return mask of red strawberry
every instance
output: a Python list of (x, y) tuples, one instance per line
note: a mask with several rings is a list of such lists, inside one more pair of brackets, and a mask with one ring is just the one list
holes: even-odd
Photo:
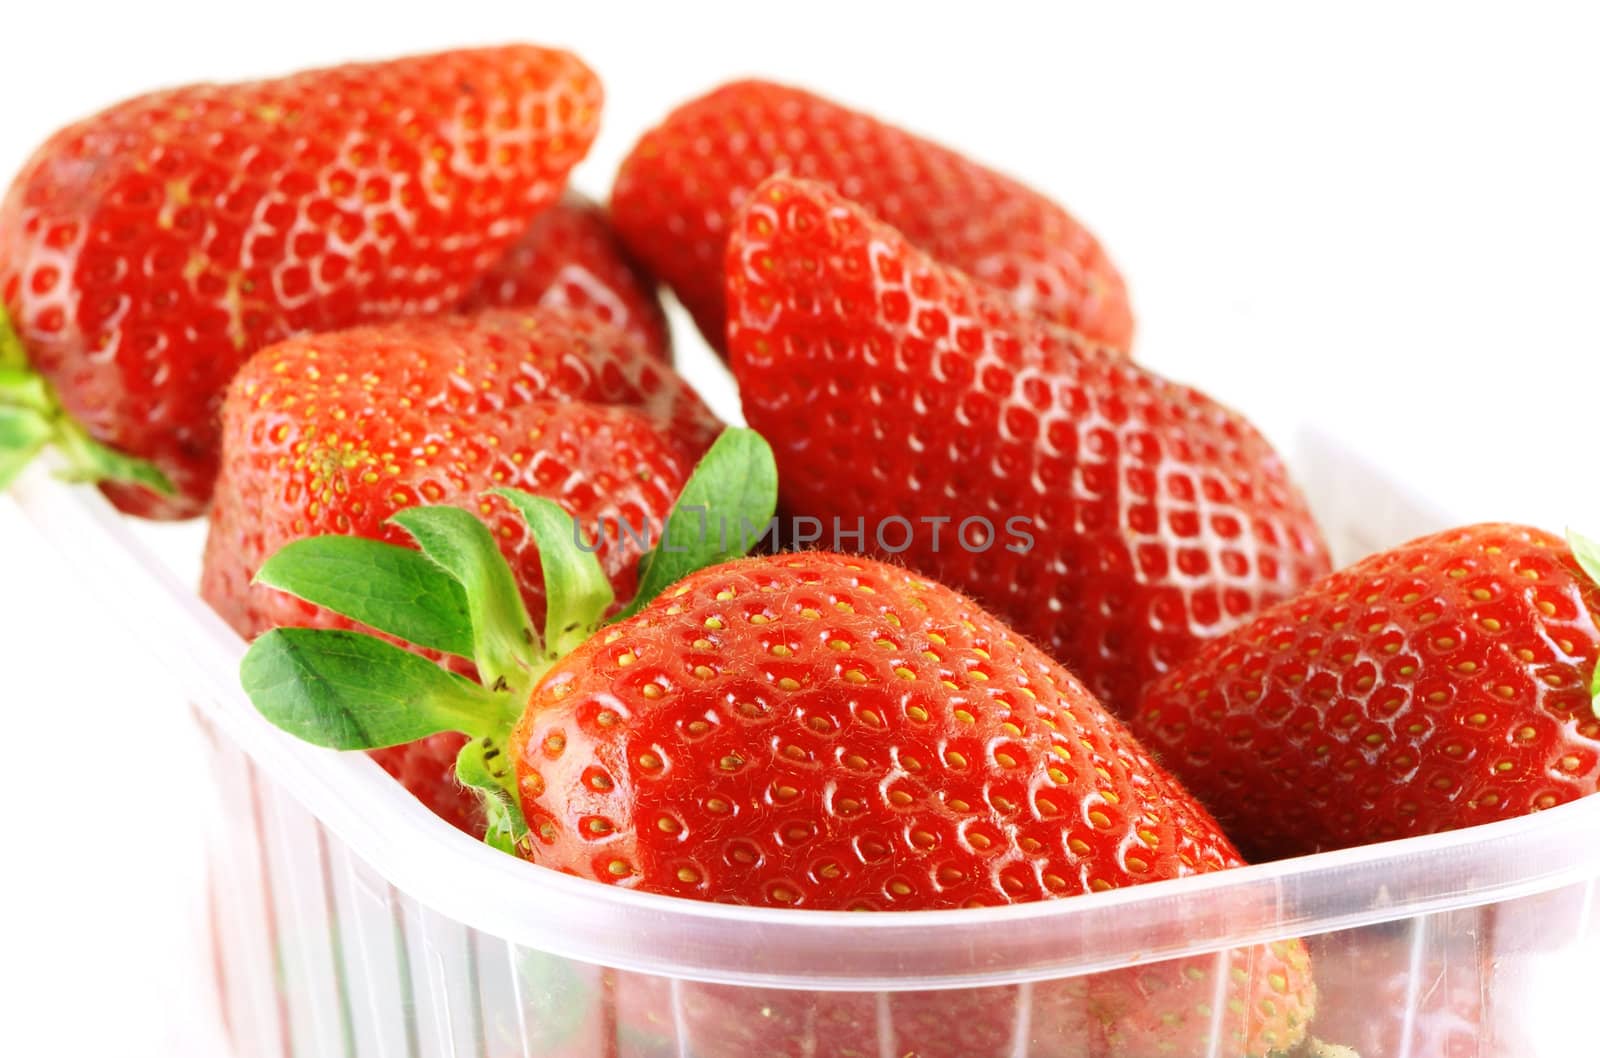
[[(690, 898), (782, 908), (930, 910), (1058, 898), (1223, 869), (1242, 862), (1212, 821), (1065, 669), (966, 598), (936, 583), (868, 559), (817, 552), (731, 562), (693, 573), (558, 660), (531, 649), (523, 661), (499, 666), (512, 700), (425, 669), (414, 687), (394, 674), (395, 648), (330, 632), (277, 631), (257, 641), (243, 667), (245, 685), (268, 718), (322, 744), (353, 748), (459, 723), (508, 751), (516, 773), (501, 780), (519, 801), (528, 831), (513, 847), (537, 864), (604, 883)], [(1038, 1038), (1108, 1056), (1202, 1053), (1219, 1022), (1233, 1053), (1259, 1055), (1299, 1043), (1315, 999), (1308, 962), (1298, 941), (1219, 958), (1204, 956), (1035, 986)], [(710, 1028), (691, 1047), (707, 1056), (876, 1053), (881, 1033), (847, 998), (837, 1010), (819, 998), (727, 994), (690, 985)], [(894, 1013), (897, 1053), (944, 1055), (948, 1024), (935, 1011), (967, 1012), (966, 1055), (1011, 1054), (1014, 1017), (998, 1014), (996, 990), (910, 997)], [(461, 549), (421, 537), (425, 551), (451, 570)], [(341, 700), (308, 705), (298, 686), (337, 689)], [(547, 577), (554, 561), (560, 533), (541, 537)], [(523, 695), (527, 702), (507, 741), (500, 726)], [(301, 591), (316, 595), (315, 569)]]
[(1487, 1058), (1512, 1057), (1489, 1043), (1484, 967), (1470, 932), (1462, 931), (1462, 943), (1416, 939), (1411, 931), (1388, 925), (1321, 936), (1310, 941), (1316, 959), (1319, 999), (1313, 1028), (1319, 1038), (1350, 1047), (1361, 1058)]
[[(487, 311), (471, 316), (407, 320), (285, 341), (254, 356), (230, 388), (223, 415), (225, 456), (212, 515), (203, 592), (235, 626), (253, 633), (310, 616), (312, 610), (276, 592), (248, 584), (263, 560), (292, 540), (327, 533), (406, 541), (405, 532), (382, 524), (395, 510), (420, 503), (479, 503), (478, 494), (496, 484), (516, 484), (567, 503), (575, 512), (614, 511), (633, 519), (666, 511), (693, 459), (703, 452), (722, 427), (683, 380), (648, 354), (639, 341), (579, 311), (542, 309)], [(516, 570), (530, 601), (542, 591), (537, 562), (518, 518), (494, 501), (482, 501), (499, 510), (494, 531), (517, 542)], [(547, 402), (577, 401), (637, 409), (648, 418), (550, 406)], [(631, 560), (619, 555), (609, 574), (631, 578)]]
[(589, 311), (605, 322), (638, 336), (650, 351), (664, 361), (671, 360), (671, 341), (666, 318), (656, 294), (656, 282), (629, 259), (601, 207), (575, 192), (568, 192), (560, 202), (540, 214), (520, 239), (491, 270), (482, 276), (457, 308), (463, 313), (489, 307), (553, 306)]
[[(462, 784), (456, 776), (456, 760), (468, 740), (464, 734), (445, 732), (412, 742), (370, 751), (370, 755), (380, 766), (432, 812), (456, 828), (476, 837), (484, 836), (485, 822), (481, 798), (473, 789)], [(324, 626), (337, 627), (337, 621), (318, 622)]]
[[(644, 352), (641, 341), (566, 309), (490, 311), (471, 318), (404, 321), (284, 342), (262, 351), (241, 370), (224, 405), (224, 454), (205, 557), (202, 595), (246, 638), (285, 624), (351, 628), (352, 622), (251, 581), (264, 560), (292, 540), (319, 534), (353, 535), (402, 543), (410, 538), (386, 520), (397, 510), (423, 502), (461, 505), (488, 516), (534, 615), (545, 611), (539, 555), (521, 520), (486, 489), (508, 484), (554, 499), (588, 531), (605, 515), (609, 534), (597, 542), (599, 556), (619, 598), (632, 596), (642, 544), (615, 529), (618, 516), (634, 526), (663, 521), (692, 465), (719, 427), (686, 384)], [(378, 761), (437, 812), (469, 831), (480, 814), (476, 798), (455, 781), (452, 767), (464, 739), (449, 733), (427, 741), (377, 751)]]
[(1200, 393), (1089, 348), (1068, 332), (1019, 312), (819, 184), (774, 177), (743, 210), (728, 246), (729, 353), (748, 421), (774, 445), (788, 512), (820, 519), (828, 542), (835, 526), (865, 532), (857, 547), (891, 556), (976, 596), (1063, 661), (1112, 709), (1130, 709), (1143, 687), (1212, 637), (1327, 571), (1328, 559), (1317, 528), (1273, 449), (1245, 419)]
[(603, 633), (557, 664), (535, 692), (513, 737), (535, 861), (600, 881), (722, 902), (846, 909), (940, 908), (1006, 903), (1101, 890), (1237, 864), (1227, 842), (1069, 673), (976, 606), (942, 586), (867, 559), (813, 553), (730, 564), (689, 577), (637, 617)]
[[(1067, 672), (965, 599), (938, 585), (871, 561), (813, 552), (725, 565), (688, 577), (636, 617), (591, 640), (555, 666), (536, 690), (512, 738), (534, 862), (607, 883), (721, 902), (830, 909), (929, 909), (1018, 902), (1099, 890), (1231, 866), (1239, 862), (1219, 832)], [(1040, 1038), (1080, 1036), (1088, 1023), (1114, 1054), (1145, 1054), (1147, 1043), (1210, 1029), (1192, 1005), (1214, 996), (1213, 958), (1059, 984), (1041, 996)], [(789, 1054), (774, 1041), (804, 1038), (816, 1015), (798, 1012), (790, 1029), (753, 1009), (789, 1010), (794, 1002), (694, 988), (716, 1030), (696, 1037), (696, 1054)], [(975, 1017), (998, 1006), (993, 992), (906, 996), (895, 1011), (900, 1051), (935, 1054), (950, 1010), (968, 1010), (965, 1055), (1009, 1043), (1013, 1018)], [(1244, 1000), (1278, 999), (1275, 1013), (1248, 1019), (1252, 1052), (1295, 1041), (1309, 1011), (1304, 957), (1296, 944), (1280, 954), (1261, 950)], [(860, 1033), (830, 1034), (826, 1053), (844, 1055), (876, 1033), (870, 1021)], [(1270, 992), (1266, 965), (1294, 989)], [(1184, 971), (1204, 966), (1200, 982)]]
[(1562, 540), (1532, 528), (1492, 524), (1449, 530), (1370, 556), (1209, 644), (1150, 689), (1132, 718), (1135, 729), (1231, 827), (1240, 844), (1266, 859), (1441, 831), (1525, 814), (1594, 793), (1600, 784), (1600, 728), (1589, 687), (1600, 651), (1600, 591)]
[[(52, 398), (27, 397), (40, 422), (23, 455), (47, 438), (59, 441), (89, 475), (168, 479), (178, 493), (166, 499), (124, 483), (107, 488), (123, 509), (160, 517), (196, 515), (209, 497), (217, 467), (218, 411), (225, 384), (251, 352), (294, 333), (328, 330), (395, 315), (436, 312), (453, 304), (556, 196), (595, 134), (602, 92), (594, 75), (570, 53), (521, 45), (445, 53), (307, 72), (274, 81), (178, 88), (135, 98), (58, 132), (29, 160), (0, 208), (0, 293), (34, 368), (55, 390)], [(89, 437), (116, 453), (85, 448)]]
[(680, 107), (640, 140), (619, 171), (611, 203), (616, 228), (641, 260), (671, 285), (713, 347), (724, 348), (724, 292), (719, 273), (735, 213), (765, 177), (782, 172), (827, 183), (900, 230), (922, 250), (994, 287), (1016, 305), (1077, 330), (1088, 338), (1124, 350), (1131, 342), (1133, 322), (1123, 281), (1095, 238), (1059, 206), (1023, 185), (929, 141), (798, 89), (760, 81), (733, 83)]

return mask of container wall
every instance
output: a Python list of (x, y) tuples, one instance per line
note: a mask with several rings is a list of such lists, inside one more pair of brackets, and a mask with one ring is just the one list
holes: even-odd
[(1267, 1053), (1309, 1032), (1368, 1058), (1564, 1058), (1583, 1051), (1592, 1019), (1580, 991), (1600, 939), (1592, 882), (1493, 905), (1408, 918), (1371, 927), (1072, 978), (1003, 987), (923, 992), (818, 992), (705, 984), (598, 968), (499, 940), (440, 916), (389, 886), (223, 738), (209, 741), (222, 810), (212, 836), (211, 906), (219, 1003), (239, 1058), (854, 1058), (1230, 1058)]

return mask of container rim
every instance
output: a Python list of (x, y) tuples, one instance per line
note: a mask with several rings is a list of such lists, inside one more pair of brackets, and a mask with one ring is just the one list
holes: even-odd
[(1600, 798), (1589, 798), (1523, 817), (1471, 828), (1053, 901), (969, 910), (863, 913), (740, 907), (637, 892), (564, 875), (500, 854), (440, 821), (363, 754), (341, 754), (300, 743), (257, 715), (237, 685), (237, 667), (246, 644), (136, 538), (100, 494), (90, 487), (61, 485), (35, 465), (13, 490), (26, 515), (65, 551), (170, 669), (192, 705), (233, 739), (258, 767), (395, 888), (437, 912), (515, 945), (629, 971), (735, 985), (828, 990), (914, 990), (1015, 984), (1196, 955), (1522, 897), (1600, 878)]

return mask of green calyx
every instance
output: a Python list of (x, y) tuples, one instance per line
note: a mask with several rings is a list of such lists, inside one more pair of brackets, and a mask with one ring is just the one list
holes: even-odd
[[(1600, 544), (1574, 531), (1569, 530), (1567, 537), (1569, 545), (1581, 569), (1595, 584), (1600, 584)], [(1592, 676), (1590, 685), (1592, 708), (1596, 716), (1600, 716), (1600, 663), (1597, 663), (1596, 669)], [(1599, 621), (1600, 615), (1595, 615)]]
[(149, 462), (120, 453), (93, 440), (76, 421), (66, 414), (44, 378), (29, 366), (22, 343), (4, 309), (0, 307), (0, 490), (4, 490), (45, 447), (53, 445), (65, 456), (67, 463), (60, 475), (67, 480), (87, 482), (118, 481), (141, 485), (164, 496), (176, 491), (165, 475)]
[[(506, 742), (535, 684), (555, 663), (601, 628), (614, 601), (612, 586), (573, 518), (550, 500), (512, 489), (494, 489), (526, 521), (539, 552), (548, 611), (543, 629), (535, 628), (511, 570), (486, 526), (466, 510), (448, 506), (414, 507), (390, 519), (416, 541), (416, 550), (361, 538), (323, 535), (290, 543), (266, 562), (255, 579), (406, 643), (473, 662), (481, 683), (456, 675), (418, 654), (365, 633), (297, 628), (271, 630), (253, 643), (241, 664), (241, 681), (256, 708), (275, 725), (313, 744), (344, 750), (380, 749), (452, 730), (473, 737), (457, 760), (457, 777), (483, 795), (491, 844), (511, 853), (527, 837)], [(727, 524), (765, 525), (776, 507), (777, 476), (771, 449), (754, 430), (725, 430), (697, 466), (642, 565), (638, 595), (610, 621), (625, 619), (687, 573), (743, 555), (750, 543), (745, 534), (707, 531)]]
[(1331, 1044), (1312, 1037), (1308, 1037), (1299, 1047), (1288, 1053), (1288, 1058), (1362, 1058), (1354, 1049), (1346, 1046)]

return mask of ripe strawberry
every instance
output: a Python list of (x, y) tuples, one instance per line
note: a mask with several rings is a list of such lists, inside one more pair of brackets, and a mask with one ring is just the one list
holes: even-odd
[(827, 183), (900, 230), (920, 249), (998, 289), (1018, 308), (1037, 313), (1117, 349), (1127, 349), (1134, 325), (1123, 281), (1095, 238), (1059, 206), (1027, 187), (936, 144), (806, 92), (766, 81), (732, 83), (682, 106), (642, 138), (619, 170), (611, 202), (615, 226), (639, 259), (671, 285), (713, 347), (724, 349), (724, 292), (719, 273), (735, 214), (765, 177), (782, 172)]
[[(597, 637), (558, 663), (539, 685), (512, 737), (533, 862), (607, 883), (720, 902), (827, 909), (918, 910), (1023, 902), (1220, 869), (1241, 863), (1215, 827), (1070, 674), (967, 600), (937, 584), (868, 560), (812, 552), (725, 565), (690, 576), (635, 618)], [(1039, 1000), (1038, 1038), (1084, 1041), (1087, 1028), (1112, 1054), (1154, 1054), (1145, 1048), (1210, 1033), (1195, 1004), (1214, 1000), (1213, 958), (1046, 986)], [(1248, 1018), (1249, 1054), (1296, 1041), (1309, 1013), (1307, 964), (1297, 944), (1258, 951), (1243, 1000), (1278, 1004)], [(969, 1009), (959, 1054), (979, 1054), (1011, 1038), (1012, 1018), (992, 1018), (998, 999), (991, 991), (904, 997), (896, 1011), (900, 1051), (939, 1055), (951, 1010)], [(781, 1011), (794, 1006), (732, 992), (710, 1017), (722, 1028), (695, 1040), (709, 1055), (771, 1053), (774, 1038), (802, 1039), (814, 1016), (797, 1012), (795, 1026), (747, 1018), (756, 1005)], [(876, 1034), (871, 1022), (860, 1035), (834, 1036), (831, 1053), (843, 1054)], [(747, 1019), (743, 1044), (728, 1028)]]
[(552, 306), (590, 311), (603, 321), (639, 337), (651, 352), (664, 361), (671, 360), (671, 341), (666, 318), (656, 293), (656, 282), (631, 261), (610, 225), (604, 209), (576, 192), (568, 192), (558, 203), (543, 212), (495, 266), (482, 276), (456, 309), (463, 313), (490, 307)]
[(1265, 859), (1440, 831), (1525, 814), (1594, 793), (1600, 784), (1600, 730), (1589, 687), (1600, 651), (1600, 591), (1564, 542), (1540, 530), (1490, 523), (1442, 532), (1366, 558), (1206, 646), (1149, 690), (1132, 719), (1135, 729), (1231, 827), (1240, 844)]
[(1470, 932), (1461, 934), (1469, 943), (1431, 943), (1414, 952), (1412, 932), (1388, 925), (1318, 937), (1309, 942), (1316, 960), (1319, 997), (1314, 1029), (1320, 1038), (1347, 1046), (1362, 1058), (1511, 1058), (1511, 1054), (1490, 1043), (1483, 966)]
[[(217, 464), (218, 409), (226, 383), (251, 352), (291, 335), (450, 307), (560, 192), (570, 167), (584, 155), (596, 131), (601, 92), (595, 76), (570, 53), (521, 45), (444, 53), (306, 72), (278, 80), (178, 88), (132, 99), (58, 132), (29, 160), (0, 208), (0, 294), (32, 365), (54, 393), (12, 387), (0, 400), (33, 411), (35, 428), (6, 454), (12, 468), (44, 442), (56, 440), (91, 478), (121, 477), (107, 490), (123, 509), (154, 516), (196, 515), (210, 495)], [(161, 499), (147, 488), (164, 478), (178, 493)]]
[(820, 185), (779, 177), (767, 182), (742, 211), (728, 246), (729, 356), (749, 423), (774, 444), (787, 511), (865, 535), (856, 546), (894, 557), (971, 593), (1061, 660), (1113, 709), (1130, 709), (1144, 686), (1213, 637), (1324, 573), (1329, 565), (1319, 531), (1275, 452), (1244, 418), (1197, 392), (1088, 347), (1068, 332), (1020, 313), (963, 275), (915, 249), (902, 236)]
[[(692, 463), (722, 428), (691, 388), (633, 338), (582, 313), (564, 309), (490, 310), (471, 316), (404, 320), (281, 342), (251, 359), (230, 388), (224, 408), (223, 464), (219, 475), (202, 591), (233, 625), (249, 634), (309, 617), (311, 609), (250, 581), (263, 560), (295, 538), (333, 533), (405, 542), (407, 535), (384, 522), (395, 510), (421, 503), (465, 503), (477, 509), (479, 492), (499, 484), (518, 484), (584, 512), (617, 511), (637, 524), (644, 513), (664, 514)], [(530, 601), (541, 593), (536, 554), (513, 512), (487, 499), (498, 512), (493, 530), (515, 544), (514, 565)], [(635, 409), (632, 416), (548, 403), (573, 401)], [(607, 570), (628, 587), (633, 554)]]
[(1238, 862), (1209, 822), (1066, 671), (958, 594), (912, 574), (860, 558), (812, 553), (746, 561), (695, 574), (637, 617), (598, 636), (561, 661), (539, 685), (512, 737), (535, 862), (601, 881), (719, 902), (848, 909), (940, 908), (1006, 903), (1106, 889), (1222, 868)]
[[(464, 506), (488, 516), (532, 613), (543, 616), (544, 605), (539, 553), (519, 518), (500, 499), (480, 495), (496, 485), (513, 485), (553, 499), (588, 531), (605, 515), (609, 534), (596, 541), (598, 557), (619, 598), (632, 596), (643, 543), (615, 529), (619, 516), (631, 526), (662, 523), (694, 462), (720, 427), (684, 382), (644, 352), (642, 342), (570, 310), (495, 311), (472, 317), (404, 321), (291, 340), (263, 350), (240, 371), (224, 405), (223, 461), (205, 556), (201, 595), (247, 639), (279, 625), (352, 626), (345, 618), (251, 582), (266, 558), (293, 540), (320, 534), (352, 535), (401, 543), (410, 539), (387, 519), (397, 510), (423, 502)], [(377, 759), (423, 801), (463, 829), (482, 831), (477, 798), (455, 781), (453, 769), (463, 738), (448, 734), (376, 752)]]
[[(268, 718), (321, 744), (353, 748), (385, 744), (444, 727), (486, 738), (484, 760), (509, 756), (515, 774), (494, 775), (496, 805), (521, 811), (525, 832), (506, 826), (504, 846), (541, 865), (595, 881), (682, 897), (780, 908), (934, 910), (1064, 897), (1227, 868), (1242, 862), (1212, 821), (1065, 669), (966, 598), (936, 583), (868, 559), (816, 552), (731, 562), (694, 572), (562, 657), (544, 648), (484, 669), (485, 683), (509, 689), (510, 699), (425, 667), (411, 676), (397, 673), (398, 649), (329, 632), (282, 629), (258, 640), (242, 670), (247, 689)], [(1227, 967), (1209, 955), (1038, 986), (1040, 1038), (1071, 1035), (1101, 1054), (1200, 1053), (1219, 1020), (1240, 1054), (1264, 1054), (1299, 1042), (1315, 998), (1303, 947), (1292, 942), (1243, 952)], [(804, 1031), (817, 1020), (784, 999), (757, 1010), (748, 994), (719, 1002), (714, 988), (703, 997), (720, 1029), (693, 1046), (705, 1055), (851, 1053), (881, 1038), (841, 1008), (822, 1051), (806, 1048)], [(409, 512), (403, 525), (465, 586), (489, 580), (487, 573), (457, 570), (465, 544), (440, 541), (427, 509)], [(943, 1055), (929, 1005), (909, 999), (898, 1015), (900, 1050)], [(1013, 1018), (969, 1019), (971, 1054), (1010, 1043)], [(303, 570), (297, 594), (314, 600), (327, 583), (310, 559), (320, 540), (273, 560)], [(993, 992), (940, 995), (939, 1009), (991, 1008)], [(539, 536), (546, 577), (561, 569), (561, 529)], [(569, 580), (599, 582), (595, 568), (568, 550)], [(546, 624), (567, 629), (585, 623), (552, 614)], [(392, 631), (400, 619), (382, 613), (370, 624)], [(599, 625), (599, 600), (589, 601), (589, 627)], [(491, 641), (521, 643), (514, 630)]]

